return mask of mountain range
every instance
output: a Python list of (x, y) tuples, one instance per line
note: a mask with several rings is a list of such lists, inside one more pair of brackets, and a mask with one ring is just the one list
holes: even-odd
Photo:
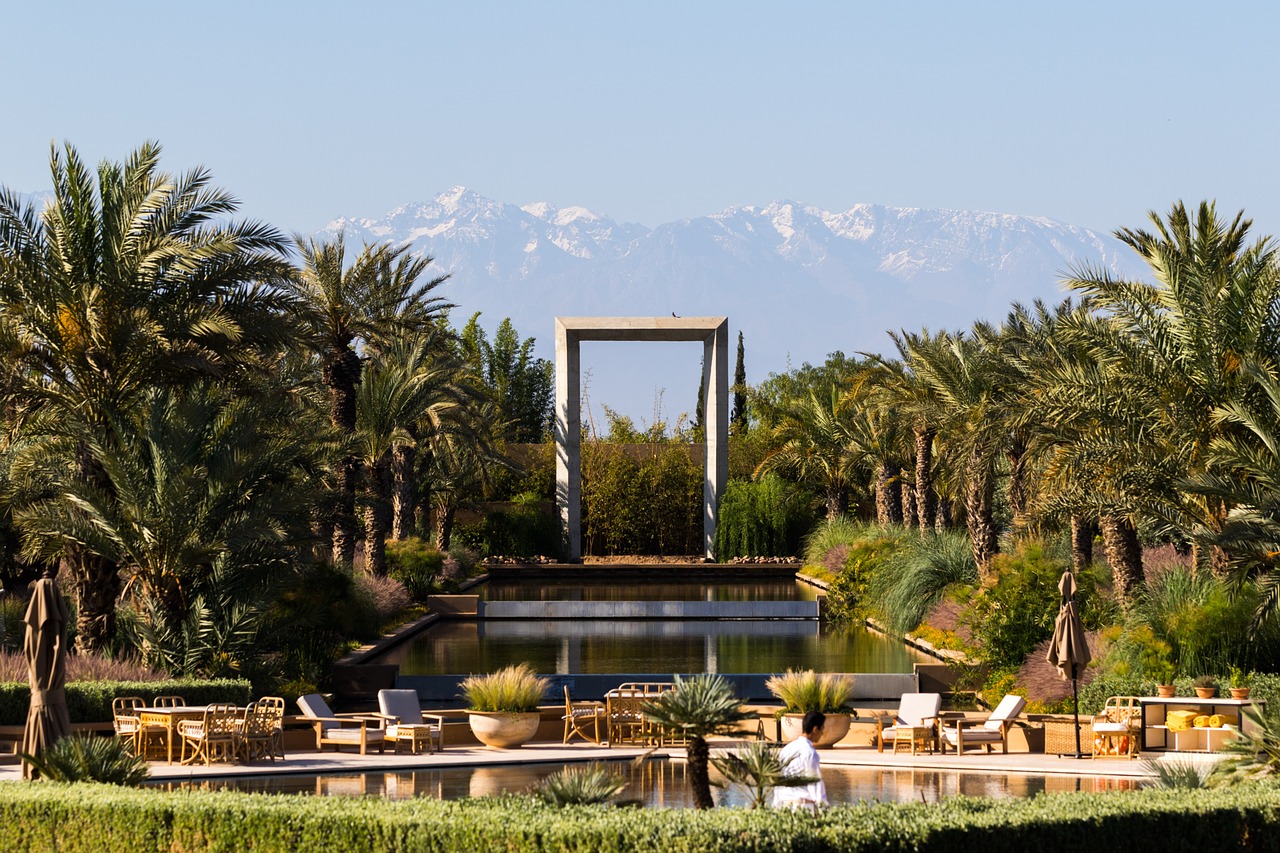
[[(522, 336), (536, 336), (540, 356), (551, 358), (553, 318), (558, 315), (728, 316), (732, 338), (743, 331), (750, 383), (806, 362), (820, 363), (829, 352), (894, 352), (886, 330), (962, 329), (978, 319), (1000, 320), (1014, 302), (1057, 301), (1066, 295), (1058, 283), (1067, 270), (1084, 264), (1139, 278), (1145, 267), (1113, 236), (1040, 217), (860, 204), (838, 213), (791, 201), (731, 207), (719, 213), (649, 227), (621, 222), (584, 208), (537, 203), (520, 206), (490, 199), (463, 187), (453, 187), (428, 202), (405, 204), (376, 219), (341, 216), (325, 227), (324, 233), (346, 232), (349, 246), (364, 241), (391, 241), (433, 256), (437, 270), (452, 275), (444, 289), (461, 320), (479, 310), (488, 329), (509, 316)], [(595, 370), (593, 397), (643, 422), (692, 409), (698, 373), (697, 346), (672, 354), (647, 349), (601, 354), (594, 365), (583, 350), (584, 369)], [(664, 379), (679, 384), (677, 397), (657, 407)]]

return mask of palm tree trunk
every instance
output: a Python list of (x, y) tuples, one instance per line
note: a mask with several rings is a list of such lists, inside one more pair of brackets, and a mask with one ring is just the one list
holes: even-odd
[(900, 482), (902, 517), (902, 524), (909, 529), (915, 527), (917, 522), (916, 509), (916, 498), (915, 491), (908, 479), (908, 472), (906, 468), (900, 468)]
[(935, 527), (937, 516), (937, 497), (933, 487), (932, 472), (932, 447), (935, 435), (934, 431), (917, 424), (915, 431), (915, 491), (917, 503), (917, 516), (922, 536)]
[(942, 533), (949, 529), (953, 523), (953, 518), (952, 503), (950, 498), (938, 498), (935, 528), (935, 532)]
[[(360, 383), (361, 365), (359, 357), (349, 346), (333, 347), (322, 367), (322, 378), (329, 391), (330, 414), (331, 422), (343, 436), (353, 435), (356, 425), (356, 386)], [(350, 565), (354, 560), (356, 544), (355, 499), (358, 469), (355, 458), (345, 457), (337, 463), (335, 474), (337, 496), (333, 540), (333, 559), (336, 565)]]
[(1016, 434), (1005, 454), (1010, 466), (1007, 490), (1007, 497), (1012, 516), (1014, 530), (1020, 530), (1026, 523), (1029, 508), (1030, 494), (1028, 481), (1026, 440)]
[(1093, 561), (1093, 541), (1098, 531), (1096, 522), (1086, 519), (1082, 516), (1071, 515), (1071, 528), (1073, 563), (1073, 569), (1077, 574), (1085, 570)]
[(393, 477), (391, 538), (398, 541), (412, 536), (415, 530), (414, 523), (415, 460), (416, 452), (414, 448), (409, 446), (398, 446), (393, 450), (392, 465)]
[(877, 515), (877, 522), (883, 527), (901, 523), (901, 494), (900, 485), (897, 480), (893, 478), (888, 465), (882, 463), (877, 468), (875, 488), (875, 496)]
[(1117, 600), (1123, 609), (1128, 610), (1144, 583), (1144, 576), (1142, 564), (1142, 549), (1133, 525), (1126, 519), (1117, 516), (1103, 515), (1100, 520), (1105, 555), (1112, 569), (1114, 589)]
[(76, 650), (82, 653), (103, 653), (108, 649), (116, 634), (116, 606), (122, 587), (118, 565), (113, 561), (79, 549), (62, 561), (63, 568), (70, 570), (71, 582), (76, 603)]
[(965, 504), (967, 529), (970, 537), (973, 556), (978, 569), (980, 580), (988, 580), (990, 563), (999, 550), (998, 537), (993, 512), (994, 485), (989, 462), (980, 448), (976, 447), (971, 451), (967, 470)]
[(456, 509), (451, 501), (441, 498), (436, 501), (435, 522), (436, 533), (435, 537), (437, 551), (444, 552), (449, 549), (454, 518)]
[(843, 512), (843, 493), (841, 489), (834, 487), (829, 487), (826, 491), (825, 499), (826, 515), (827, 519), (834, 519), (839, 517)]
[(690, 784), (694, 799), (694, 808), (699, 809), (710, 809), (714, 807), (709, 778), (709, 748), (705, 739), (699, 736), (690, 736), (687, 748), (687, 765)]
[[(104, 652), (114, 639), (116, 628), (116, 607), (122, 588), (118, 563), (79, 547), (73, 547), (62, 565), (70, 571), (72, 587), (76, 603), (76, 648), (83, 652)], [(114, 492), (114, 487), (105, 471), (83, 443), (78, 443), (75, 451), (74, 463), (79, 477), (105, 491)]]
[(389, 454), (385, 454), (375, 462), (367, 466), (367, 493), (368, 499), (364, 512), (365, 527), (364, 544), (364, 568), (367, 573), (377, 576), (384, 576), (387, 570), (386, 559), (386, 539), (390, 517), (388, 502), (390, 487), (390, 467)]

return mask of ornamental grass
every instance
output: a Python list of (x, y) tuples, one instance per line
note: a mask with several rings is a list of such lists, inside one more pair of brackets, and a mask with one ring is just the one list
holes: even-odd
[(470, 710), (485, 712), (512, 712), (517, 713), (537, 711), (549, 685), (548, 679), (538, 676), (528, 663), (509, 666), (487, 675), (472, 675), (462, 681), (461, 688)]
[(788, 669), (784, 674), (771, 676), (765, 683), (770, 693), (783, 702), (787, 713), (805, 713), (811, 711), (820, 711), (824, 713), (848, 713), (853, 689), (853, 681), (849, 676), (835, 673), (818, 674), (811, 670), (799, 671)]

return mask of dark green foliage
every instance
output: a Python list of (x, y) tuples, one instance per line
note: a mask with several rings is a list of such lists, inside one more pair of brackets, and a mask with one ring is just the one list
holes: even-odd
[(534, 337), (521, 340), (508, 317), (500, 323), (491, 344), (478, 322), (480, 312), (475, 312), (461, 333), (464, 355), (475, 367), (482, 380), (491, 391), (505, 426), (502, 437), (505, 441), (526, 443), (542, 441), (548, 436), (552, 421), (554, 401), (554, 367), (550, 361), (533, 357)]
[[(1037, 644), (1050, 637), (1060, 604), (1058, 582), (1069, 563), (1065, 558), (1054, 555), (1041, 542), (1022, 542), (1013, 554), (997, 556), (991, 563), (997, 579), (995, 585), (981, 591), (965, 616), (984, 662), (993, 668), (1018, 667)], [(1097, 579), (1093, 574), (1084, 573), (1077, 577), (1078, 590), (1076, 600), (1087, 629), (1098, 628), (1099, 608), (1090, 602), (1097, 597)]]
[(877, 804), (836, 807), (814, 815), (778, 810), (615, 809), (596, 806), (552, 807), (527, 796), (448, 801), (425, 798), (388, 802), (372, 799), (195, 791), (174, 793), (91, 785), (0, 784), (0, 850), (59, 850), (68, 853), (255, 850), (264, 853), (307, 850), (407, 851), (412, 850), (598, 851), (604, 853), (638, 850), (729, 853), (736, 851), (819, 851), (949, 853), (1034, 850), (1038, 853), (1078, 853), (1085, 850), (1142, 849), (1157, 839), (1162, 853), (1276, 849), (1280, 844), (1280, 789), (1262, 783), (1217, 790), (1066, 794), (997, 801), (952, 796), (939, 803)]
[(740, 330), (738, 338), (733, 382), (732, 407), (730, 417), (730, 430), (732, 434), (738, 435), (744, 433), (748, 427), (748, 408), (743, 334)]
[(500, 509), (489, 512), (481, 523), (477, 541), (472, 542), (483, 554), (521, 557), (554, 556), (560, 554), (561, 526), (553, 505), (545, 505), (535, 494), (516, 495), (509, 509)]
[(55, 782), (93, 782), (129, 786), (138, 786), (149, 777), (148, 765), (144, 757), (131, 753), (125, 740), (114, 737), (73, 736), (60, 739), (38, 757), (23, 754), (24, 760), (33, 766), (42, 778)]
[[(112, 720), (112, 700), (117, 697), (139, 696), (149, 703), (155, 697), (167, 695), (182, 695), (189, 705), (200, 706), (215, 702), (228, 702), (243, 706), (250, 701), (252, 689), (249, 681), (238, 679), (218, 679), (214, 680), (183, 680), (136, 682), (70, 682), (64, 687), (71, 722), (104, 722)], [(23, 725), (26, 721), (30, 699), (30, 687), (24, 683), (0, 682), (0, 725)]]
[(626, 787), (626, 781), (622, 776), (600, 764), (593, 764), (588, 766), (571, 766), (550, 775), (539, 785), (536, 793), (547, 804), (557, 806), (595, 804), (609, 802)]
[(967, 537), (957, 530), (920, 537), (913, 534), (905, 535), (896, 540), (896, 547), (881, 550), (867, 558), (870, 570), (863, 568), (860, 573), (869, 574), (870, 595), (889, 628), (903, 634), (915, 630), (949, 587), (971, 587), (978, 582), (978, 572)]
[(699, 554), (703, 551), (703, 526), (702, 522), (703, 474), (701, 461), (695, 461), (692, 446), (679, 440), (655, 439), (647, 443), (585, 442), (582, 447), (582, 522), (584, 554), (661, 554), (676, 555)]
[(402, 582), (415, 600), (422, 601), (436, 591), (437, 578), (441, 575), (446, 556), (418, 537), (410, 537), (402, 540), (388, 542), (386, 546), (386, 554), (389, 576)]
[(735, 557), (776, 556), (790, 556), (798, 552), (802, 534), (814, 521), (810, 493), (799, 489), (773, 474), (768, 474), (755, 481), (739, 480), (729, 481), (721, 501), (717, 525), (715, 547), (717, 559), (727, 561)]

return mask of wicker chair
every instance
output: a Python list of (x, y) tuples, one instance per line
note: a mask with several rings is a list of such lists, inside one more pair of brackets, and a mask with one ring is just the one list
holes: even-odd
[[(607, 720), (607, 710), (604, 703), (597, 701), (571, 701), (568, 685), (564, 685), (565, 706), (563, 743), (568, 744), (573, 736), (577, 735), (598, 745), (601, 741), (600, 724), (602, 719)], [(590, 732), (586, 727), (590, 724)]]
[(115, 697), (112, 702), (113, 728), (116, 736), (125, 741), (131, 751), (136, 754), (140, 754), (143, 748), (142, 727), (136, 710), (145, 706), (145, 702), (139, 697)]
[(1093, 754), (1095, 758), (1123, 757), (1136, 758), (1140, 750), (1141, 728), (1141, 707), (1139, 697), (1125, 696), (1112, 696), (1106, 700), (1102, 713), (1095, 716), (1092, 723), (1093, 741)]
[[(180, 720), (177, 725), (177, 731), (182, 740), (181, 764), (193, 764), (202, 758), (206, 766), (219, 758), (230, 761), (235, 759), (239, 751), (241, 722), (235, 705), (221, 703), (214, 703), (207, 706), (201, 720)], [(192, 746), (192, 754), (188, 759), (187, 752), (188, 746)]]
[(266, 756), (274, 762), (278, 754), (283, 759), (282, 742), (277, 750), (277, 743), (282, 741), (282, 732), (284, 709), (284, 699), (277, 697), (264, 697), (250, 705), (245, 714), (240, 735), (240, 753), (247, 762)]
[(156, 697), (152, 706), (156, 708), (181, 707), (185, 707), (187, 703), (184, 697), (175, 695), (169, 695)]

